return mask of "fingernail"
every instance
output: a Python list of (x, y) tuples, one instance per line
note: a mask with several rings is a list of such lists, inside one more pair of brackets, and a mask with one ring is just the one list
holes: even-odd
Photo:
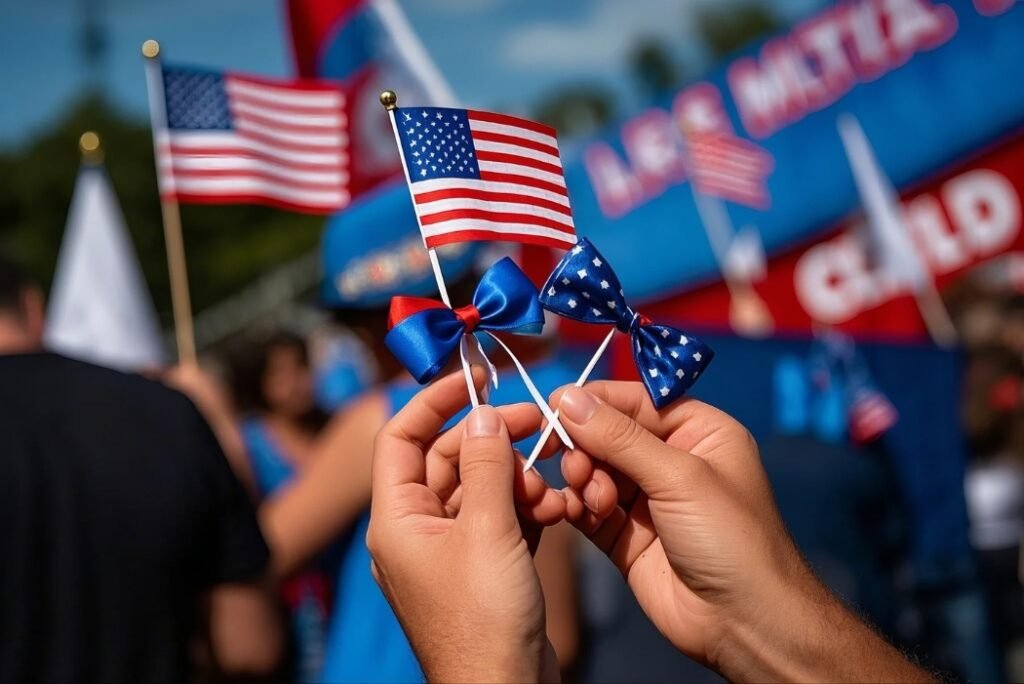
[(466, 437), (485, 437), (496, 436), (501, 433), (502, 420), (498, 412), (494, 407), (487, 405), (481, 405), (472, 411), (467, 418)]
[(597, 409), (598, 405), (597, 399), (584, 389), (573, 387), (564, 392), (559, 405), (559, 411), (575, 424), (584, 424), (593, 416)]
[(598, 480), (593, 480), (585, 486), (583, 493), (583, 498), (586, 505), (592, 512), (597, 513), (600, 499), (603, 490), (603, 486)]

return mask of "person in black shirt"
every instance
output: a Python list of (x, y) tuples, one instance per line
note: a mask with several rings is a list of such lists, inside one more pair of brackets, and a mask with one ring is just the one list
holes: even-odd
[[(189, 679), (189, 639), (206, 628), (216, 664), (230, 674), (269, 674), (277, 664), (281, 650), (280, 626), (263, 582), (269, 554), (246, 495), (234, 477), (213, 434), (192, 403), (181, 394), (140, 376), (123, 374), (41, 351), (43, 297), (15, 269), (0, 258), (0, 682), (180, 682)], [(208, 612), (208, 624), (198, 622)]]

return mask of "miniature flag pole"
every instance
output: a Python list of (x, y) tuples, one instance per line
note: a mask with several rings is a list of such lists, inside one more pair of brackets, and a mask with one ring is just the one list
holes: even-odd
[[(399, 135), (395, 115), (397, 107), (397, 94), (393, 91), (387, 90), (382, 92), (379, 99), (382, 105), (388, 113), (394, 134), (407, 184), (411, 185), (403, 148)], [(479, 407), (480, 399), (476, 390), (468, 357), (467, 344), (464, 337), (460, 347), (460, 359), (463, 370), (472, 407)], [(444, 279), (440, 263), (435, 248), (428, 247), (427, 251), (441, 300), (447, 306), (451, 308), (451, 302)], [(417, 222), (422, 236), (423, 230), (418, 211), (416, 213)]]
[[(161, 188), (161, 208), (166, 248), (179, 362), (184, 365), (196, 364), (196, 349), (185, 253), (179, 206), (175, 198)], [(167, 127), (166, 101), (164, 96), (162, 70), (159, 59), (160, 45), (156, 40), (146, 40), (142, 46), (142, 53), (146, 60), (146, 76), (155, 158), (160, 159), (159, 145)], [(157, 177), (159, 188), (161, 175), (159, 165), (157, 161)]]

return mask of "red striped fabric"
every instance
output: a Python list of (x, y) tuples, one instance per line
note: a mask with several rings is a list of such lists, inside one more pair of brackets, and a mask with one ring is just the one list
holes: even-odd
[(758, 146), (734, 135), (715, 132), (692, 132), (687, 135), (688, 154), (692, 179), (698, 192), (753, 207), (762, 208), (767, 207), (768, 197), (765, 187), (765, 178), (775, 166), (771, 156)]
[(189, 203), (260, 203), (292, 210), (313, 213), (332, 213), (349, 204), (349, 126), (345, 94), (335, 86), (312, 81), (277, 81), (225, 73), (224, 84), (231, 116), (232, 129), (166, 129), (156, 133), (159, 177), (162, 196)]
[(849, 426), (850, 435), (857, 443), (869, 443), (879, 438), (898, 422), (898, 412), (891, 402), (878, 391), (870, 391), (862, 394), (854, 401), (850, 411)]
[(554, 128), (506, 115), (468, 110), (467, 115), (477, 169), (475, 178), (454, 177), (436, 178), (414, 182), (410, 185), (425, 240), (428, 247), (474, 240), (511, 241), (565, 249), (575, 244), (576, 235)]

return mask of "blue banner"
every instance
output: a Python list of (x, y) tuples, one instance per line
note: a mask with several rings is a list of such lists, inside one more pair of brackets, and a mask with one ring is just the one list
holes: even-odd
[(734, 57), (707, 77), (570, 151), (566, 171), (577, 228), (614, 261), (628, 295), (640, 301), (658, 299), (719, 278), (735, 233), (756, 229), (769, 256), (813, 238), (858, 208), (860, 202), (836, 126), (839, 114), (851, 114), (860, 122), (886, 175), (902, 190), (1006, 137), (1024, 125), (1024, 3), (1019, 0), (846, 0)]

